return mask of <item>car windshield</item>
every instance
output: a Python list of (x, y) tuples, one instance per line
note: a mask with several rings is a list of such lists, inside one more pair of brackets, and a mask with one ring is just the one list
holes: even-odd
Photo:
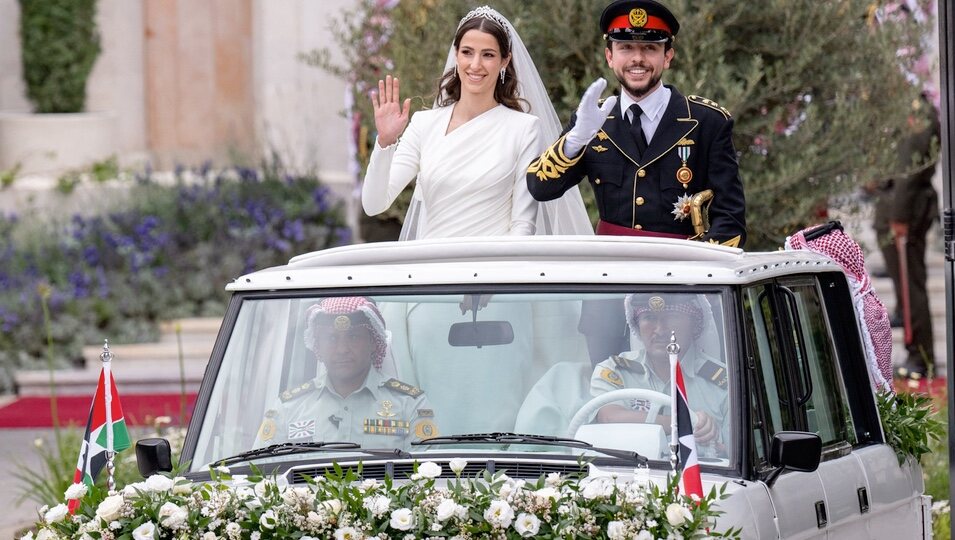
[[(700, 460), (703, 465), (729, 466), (735, 453), (731, 407), (734, 382), (727, 374), (735, 339), (728, 338), (724, 290), (694, 291), (635, 289), (617, 292), (496, 292), (492, 294), (410, 294), (326, 296), (238, 297), (232, 330), (197, 433), (187, 451), (198, 470), (247, 451), (286, 443), (351, 442), (365, 449), (401, 449), (422, 460), (430, 452), (525, 452), (572, 459), (588, 451), (580, 445), (524, 445), (519, 438), (447, 438), (457, 435), (508, 433), (577, 439), (598, 447), (638, 452), (657, 467), (668, 466), (671, 423), (670, 340), (675, 337)], [(360, 455), (350, 444), (316, 451), (315, 459), (332, 459), (343, 454)], [(251, 462), (301, 459), (304, 454), (257, 452)], [(442, 444), (418, 444), (439, 436)]]

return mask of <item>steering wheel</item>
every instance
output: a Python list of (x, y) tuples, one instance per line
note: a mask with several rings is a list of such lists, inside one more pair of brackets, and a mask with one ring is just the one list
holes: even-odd
[(624, 388), (605, 393), (591, 399), (581, 407), (569, 422), (567, 433), (566, 437), (573, 438), (580, 427), (601, 407), (610, 403), (630, 399), (644, 399), (650, 401), (651, 407), (647, 414), (646, 423), (653, 423), (662, 408), (671, 406), (671, 397), (663, 393), (648, 389), (634, 388)]

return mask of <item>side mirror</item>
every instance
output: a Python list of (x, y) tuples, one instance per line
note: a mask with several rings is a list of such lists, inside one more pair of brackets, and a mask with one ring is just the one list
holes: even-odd
[(475, 321), (456, 323), (451, 325), (448, 336), (448, 343), (455, 347), (478, 347), (509, 344), (514, 341), (514, 333), (511, 324), (507, 321)]
[(169, 442), (165, 439), (161, 438), (149, 438), (137, 441), (135, 449), (138, 469), (141, 475), (146, 478), (160, 472), (172, 472), (171, 449)]
[(769, 458), (769, 462), (775, 469), (767, 475), (765, 480), (768, 486), (772, 486), (779, 474), (785, 470), (792, 470), (800, 472), (812, 472), (816, 470), (821, 460), (822, 450), (821, 437), (817, 434), (808, 432), (790, 431), (783, 431), (775, 434), (773, 438)]

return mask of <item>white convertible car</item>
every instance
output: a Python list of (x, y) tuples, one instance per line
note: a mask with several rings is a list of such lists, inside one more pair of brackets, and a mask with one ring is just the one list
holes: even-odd
[[(718, 528), (741, 527), (745, 538), (930, 538), (930, 509), (918, 464), (900, 465), (884, 438), (847, 280), (840, 267), (828, 258), (803, 251), (753, 252), (680, 240), (608, 237), (513, 237), (456, 239), (356, 245), (297, 256), (286, 265), (245, 275), (227, 286), (233, 295), (206, 372), (181, 457), (189, 477), (200, 481), (214, 464), (227, 463), (235, 473), (252, 466), (277, 473), (289, 485), (323, 473), (333, 462), (345, 467), (361, 464), (364, 478), (406, 478), (415, 462), (467, 458), (469, 472), (506, 470), (512, 478), (537, 478), (546, 473), (580, 471), (583, 455), (591, 468), (624, 478), (646, 464), (653, 479), (661, 483), (671, 469), (668, 375), (656, 359), (672, 338), (680, 347), (689, 403), (697, 423), (697, 446), (704, 487), (727, 485)], [(348, 378), (350, 362), (365, 362), (367, 373), (351, 395), (335, 388)], [(139, 457), (159, 468), (168, 468), (168, 451), (156, 447)], [(367, 369), (368, 338), (374, 365)]]

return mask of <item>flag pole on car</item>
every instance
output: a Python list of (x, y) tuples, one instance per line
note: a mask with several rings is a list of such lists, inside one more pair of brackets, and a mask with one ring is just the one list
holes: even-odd
[(691, 412), (689, 408), (685, 384), (679, 360), (680, 347), (676, 340), (675, 332), (671, 332), (670, 342), (667, 347), (670, 362), (671, 378), (671, 463), (675, 472), (679, 471), (681, 475), (679, 487), (681, 493), (691, 497), (695, 495), (697, 502), (703, 498), (703, 492), (693, 428)]

